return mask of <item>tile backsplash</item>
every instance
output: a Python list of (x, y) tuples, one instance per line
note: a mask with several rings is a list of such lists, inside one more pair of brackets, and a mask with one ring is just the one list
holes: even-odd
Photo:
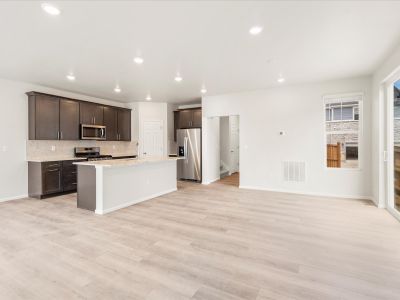
[(27, 140), (26, 147), (27, 160), (34, 159), (64, 157), (74, 157), (74, 147), (100, 147), (101, 154), (109, 154), (114, 156), (137, 155), (137, 141), (126, 142), (112, 141), (54, 141), (32, 140)]

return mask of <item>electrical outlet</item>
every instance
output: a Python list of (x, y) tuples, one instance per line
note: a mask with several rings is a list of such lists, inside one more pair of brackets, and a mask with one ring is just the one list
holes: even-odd
[(55, 151), (56, 150), (56, 146), (54, 145), (51, 146), (51, 151)]
[(112, 145), (112, 149), (115, 150), (116, 148), (116, 146), (114, 145)]
[(7, 146), (2, 146), (2, 151), (5, 152), (7, 151)]

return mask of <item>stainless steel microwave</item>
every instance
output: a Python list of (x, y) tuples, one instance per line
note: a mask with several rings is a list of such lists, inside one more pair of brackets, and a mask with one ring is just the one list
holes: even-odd
[(81, 124), (81, 129), (80, 136), (81, 140), (106, 140), (106, 126), (97, 125), (93, 125)]

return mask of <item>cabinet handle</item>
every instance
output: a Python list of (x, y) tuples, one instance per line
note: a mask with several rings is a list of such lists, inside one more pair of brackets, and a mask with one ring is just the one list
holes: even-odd
[(60, 133), (61, 132), (57, 131), (57, 138), (59, 141), (60, 137)]
[(63, 134), (61, 130), (60, 132), (60, 138), (62, 141), (63, 138)]
[(77, 183), (72, 183), (72, 185), (77, 185)]
[(95, 116), (93, 119), (94, 119), (93, 124), (97, 123), (96, 122)]
[(47, 172), (52, 172), (59, 171), (59, 169), (51, 169), (47, 170)]

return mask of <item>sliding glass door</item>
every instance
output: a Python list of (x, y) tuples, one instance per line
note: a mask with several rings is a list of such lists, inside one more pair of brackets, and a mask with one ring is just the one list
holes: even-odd
[(388, 115), (391, 119), (391, 137), (392, 143), (390, 143), (392, 148), (391, 151), (392, 155), (391, 156), (392, 158), (390, 162), (392, 164), (393, 176), (393, 183), (392, 206), (395, 210), (400, 211), (400, 80), (396, 80), (393, 84), (392, 88), (393, 92), (392, 98), (391, 105), (389, 104)]

